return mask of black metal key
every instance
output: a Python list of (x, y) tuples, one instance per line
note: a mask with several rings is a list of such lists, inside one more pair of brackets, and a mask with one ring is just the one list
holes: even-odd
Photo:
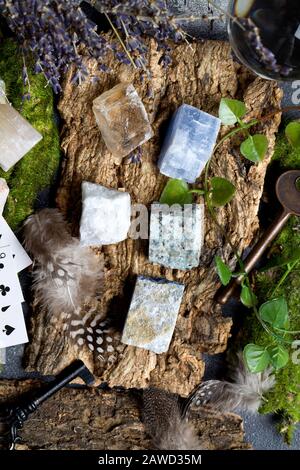
[(18, 436), (18, 430), (22, 428), (29, 415), (36, 411), (39, 406), (66, 385), (74, 379), (78, 377), (82, 378), (87, 385), (90, 385), (95, 381), (93, 376), (81, 360), (76, 360), (57, 375), (55, 379), (46, 385), (37, 390), (32, 398), (28, 398), (28, 395), (21, 396), (17, 404), (13, 404), (9, 405), (5, 404), (0, 408), (0, 448), (10, 450), (14, 450), (15, 444), (22, 439)]

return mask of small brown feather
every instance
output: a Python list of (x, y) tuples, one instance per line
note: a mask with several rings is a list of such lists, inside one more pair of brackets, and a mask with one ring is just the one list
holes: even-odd
[(101, 293), (103, 282), (103, 264), (89, 248), (81, 246), (78, 240), (71, 236), (68, 226), (60, 212), (55, 209), (44, 209), (28, 218), (24, 225), (25, 248), (33, 255), (35, 263), (34, 284), (36, 296), (41, 305), (46, 306), (51, 313), (63, 312), (68, 313), (80, 309), (85, 302)]
[(164, 450), (201, 450), (200, 442), (192, 425), (186, 419), (182, 418), (177, 396), (156, 388), (148, 388), (143, 391), (143, 402), (144, 406), (143, 410), (145, 429), (152, 439), (153, 444), (157, 449)]
[(263, 372), (255, 374), (251, 373), (247, 368), (244, 361), (242, 352), (235, 357), (235, 361), (230, 364), (229, 373), (232, 382), (227, 381), (213, 380), (203, 381), (190, 396), (187, 400), (185, 407), (186, 413), (190, 409), (195, 409), (208, 404), (223, 412), (227, 411), (244, 410), (252, 413), (257, 412), (262, 403), (263, 395), (269, 391), (275, 384), (275, 378), (272, 367)]

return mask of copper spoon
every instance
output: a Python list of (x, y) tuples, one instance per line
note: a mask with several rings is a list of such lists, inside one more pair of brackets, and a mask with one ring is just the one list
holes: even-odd
[[(279, 233), (292, 215), (300, 216), (300, 170), (292, 170), (286, 172), (279, 177), (276, 184), (276, 195), (283, 208), (283, 210), (267, 230), (263, 236), (254, 247), (244, 261), (244, 268), (246, 273), (250, 272), (269, 245)], [(243, 279), (243, 274), (230, 282), (228, 286), (220, 289), (217, 293), (215, 299), (219, 304), (225, 304), (234, 293), (238, 285), (240, 285)]]

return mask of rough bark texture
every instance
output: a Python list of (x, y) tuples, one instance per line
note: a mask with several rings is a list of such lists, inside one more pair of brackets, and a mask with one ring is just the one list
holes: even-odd
[[(87, 60), (88, 69), (100, 79), (93, 84), (88, 81), (78, 88), (72, 84), (70, 74), (66, 79), (63, 95), (58, 108), (64, 121), (62, 144), (65, 155), (57, 201), (59, 207), (72, 223), (74, 234), (77, 234), (81, 207), (81, 181), (86, 180), (102, 184), (110, 188), (124, 189), (130, 193), (133, 203), (141, 203), (148, 206), (159, 198), (167, 179), (159, 173), (156, 164), (166, 123), (177, 107), (184, 102), (216, 115), (221, 97), (230, 97), (244, 100), (249, 111), (248, 119), (265, 116), (278, 108), (282, 95), (275, 82), (265, 81), (252, 75), (240, 65), (233, 62), (229, 44), (216, 41), (208, 41), (203, 43), (175, 46), (172, 66), (166, 70), (159, 64), (160, 55), (152, 42), (148, 61), (153, 80), (140, 80), (139, 72), (107, 59), (112, 71), (108, 74), (99, 73), (93, 60)], [(67, 337), (61, 334), (60, 320), (56, 319), (55, 328), (49, 321), (47, 312), (36, 308), (32, 321), (31, 343), (27, 350), (27, 365), (29, 370), (37, 370), (45, 374), (55, 373), (79, 355), (94, 372), (100, 381), (105, 381), (111, 386), (123, 386), (127, 388), (156, 386), (187, 396), (200, 381), (204, 372), (202, 353), (216, 354), (225, 351), (231, 328), (231, 319), (222, 317), (221, 308), (212, 300), (219, 285), (213, 261), (217, 254), (234, 267), (234, 255), (219, 230), (207, 215), (205, 243), (199, 268), (185, 272), (168, 269), (149, 263), (147, 256), (147, 240), (127, 240), (116, 245), (106, 246), (98, 250), (105, 258), (107, 288), (99, 306), (104, 315), (116, 319), (120, 330), (125, 319), (136, 275), (140, 274), (183, 282), (187, 286), (169, 352), (159, 355), (132, 347), (123, 347), (111, 365), (105, 367), (85, 348), (78, 352)], [(237, 192), (233, 202), (218, 211), (218, 219), (234, 246), (241, 251), (249, 245), (258, 228), (257, 213), (263, 187), (266, 169), (273, 151), (275, 136), (280, 120), (279, 113), (254, 129), (266, 134), (269, 141), (268, 155), (260, 165), (253, 165), (240, 156), (238, 139), (231, 139), (219, 148), (212, 161), (210, 174), (227, 178), (235, 184)], [(92, 100), (121, 81), (133, 82), (148, 111), (155, 135), (142, 149), (142, 164), (133, 164), (115, 159), (106, 149), (92, 112)], [(222, 128), (222, 135), (230, 130)]]
[[(146, 434), (142, 420), (142, 401), (140, 392), (112, 391), (105, 391), (97, 389), (78, 389), (65, 388), (46, 402), (28, 419), (20, 433), (23, 442), (16, 449), (30, 450), (130, 450), (149, 449), (153, 448), (150, 437)], [(244, 440), (243, 426), (241, 418), (234, 414), (221, 414), (207, 407), (203, 409), (200, 415), (193, 415), (191, 419), (201, 441), (203, 448), (212, 450), (245, 449), (250, 447)], [(0, 403), (6, 402), (40, 385), (38, 382), (28, 381), (1, 381), (0, 386)]]

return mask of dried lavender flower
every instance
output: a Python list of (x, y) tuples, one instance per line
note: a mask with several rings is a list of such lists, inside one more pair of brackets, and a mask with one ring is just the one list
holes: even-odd
[(245, 29), (245, 36), (249, 43), (256, 53), (259, 62), (265, 66), (267, 70), (279, 73), (283, 76), (288, 76), (292, 70), (289, 66), (283, 65), (278, 64), (277, 60), (274, 53), (269, 49), (265, 47), (262, 41), (259, 28), (256, 25), (251, 18), (240, 18), (239, 20)]
[[(113, 52), (117, 60), (127, 64), (131, 63), (136, 67), (147, 71), (147, 54), (148, 48), (143, 37), (148, 36), (155, 38), (159, 49), (163, 51), (162, 62), (167, 66), (170, 62), (170, 39), (177, 41), (184, 37), (179, 24), (168, 11), (165, 0), (129, 0), (125, 1), (113, 0), (90, 1), (101, 13), (105, 14), (113, 29), (117, 34), (119, 42), (108, 42), (102, 33), (98, 34), (96, 25), (88, 19), (80, 7), (81, 0), (0, 0), (0, 12), (6, 19), (9, 27), (15, 34), (20, 45), (22, 54), (27, 55), (31, 53), (34, 59), (34, 69), (36, 73), (43, 73), (56, 94), (61, 91), (61, 79), (70, 67), (74, 66), (73, 82), (81, 83), (87, 76), (88, 71), (83, 61), (79, 46), (83, 45), (90, 55), (98, 61), (99, 69), (104, 72), (108, 70), (105, 64), (105, 56), (109, 50)], [(28, 74), (24, 63), (23, 75), (24, 83), (28, 85)], [(120, 50), (119, 44), (124, 47)]]

